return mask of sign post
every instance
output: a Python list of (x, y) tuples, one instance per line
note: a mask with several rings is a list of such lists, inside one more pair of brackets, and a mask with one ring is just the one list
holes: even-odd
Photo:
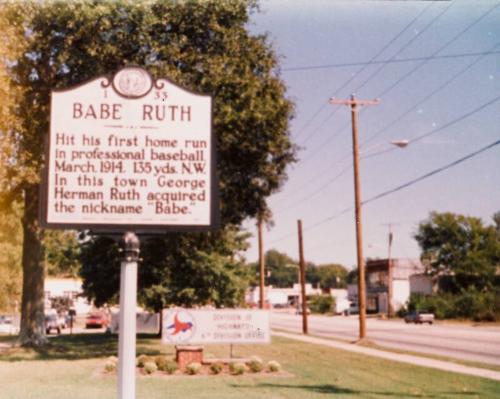
[(154, 233), (208, 231), (216, 229), (219, 223), (218, 185), (215, 170), (215, 143), (212, 132), (212, 97), (181, 88), (166, 78), (154, 79), (146, 70), (135, 66), (122, 68), (112, 76), (100, 76), (72, 88), (52, 91), (50, 129), (46, 146), (46, 162), (41, 195), (40, 218), (42, 225), (47, 228), (90, 230), (95, 234), (116, 234), (125, 233), (122, 240), (124, 255), (121, 265), (118, 394), (120, 399), (135, 399), (135, 368), (137, 277), (139, 242), (137, 235)]
[(137, 279), (139, 248), (140, 243), (138, 238), (133, 232), (128, 232), (124, 234), (122, 241), (124, 255), (121, 264), (120, 291), (120, 311), (119, 334), (119, 345), (118, 386), (118, 397), (121, 399), (135, 399), (135, 383), (136, 355), (136, 337)]

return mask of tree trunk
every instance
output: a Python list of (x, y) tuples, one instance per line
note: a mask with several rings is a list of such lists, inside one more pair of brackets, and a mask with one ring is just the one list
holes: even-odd
[(40, 226), (38, 218), (38, 203), (39, 195), (38, 193), (39, 185), (29, 185), (24, 191), (24, 215), (22, 220), (23, 230), (23, 251), (22, 255), (23, 283), (21, 313), (21, 324), (19, 341), (22, 346), (40, 347), (46, 345), (48, 341), (45, 334), (44, 319), (44, 282), (45, 274), (44, 255), (42, 243), (43, 232)]

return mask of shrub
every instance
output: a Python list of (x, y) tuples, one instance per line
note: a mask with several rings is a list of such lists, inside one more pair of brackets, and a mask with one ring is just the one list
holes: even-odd
[(176, 362), (172, 360), (166, 362), (163, 369), (160, 370), (164, 371), (169, 374), (174, 374), (175, 372), (178, 368), (178, 366)]
[(210, 371), (214, 374), (219, 374), (223, 369), (224, 365), (220, 362), (215, 362), (210, 365)]
[(330, 295), (316, 295), (312, 296), (308, 303), (312, 313), (317, 313), (324, 314), (333, 312), (335, 302), (333, 297)]
[(151, 374), (157, 371), (159, 369), (154, 361), (149, 361), (145, 363), (143, 368), (144, 370), (147, 374)]
[(428, 296), (412, 294), (408, 303), (407, 307), (409, 311), (428, 311), (434, 313), (437, 319), (460, 318), (465, 318), (477, 321), (494, 321), (500, 319), (499, 304), (500, 302), (498, 292), (481, 292), (471, 288), (458, 293), (453, 294), (447, 293), (442, 293)]
[(281, 370), (281, 366), (279, 362), (272, 360), (274, 361), (269, 361), (267, 364), (267, 369), (271, 372), (278, 372)]
[(236, 363), (231, 363), (229, 366), (230, 371), (232, 375), (242, 375), (246, 371), (246, 367), (244, 363), (238, 362), (234, 362)]
[(264, 364), (261, 358), (257, 356), (252, 356), (248, 362), (246, 363), (248, 367), (251, 372), (256, 373), (261, 372), (264, 368)]
[(104, 367), (105, 371), (109, 373), (115, 372), (117, 368), (118, 359), (116, 357), (112, 356), (106, 360)]
[(146, 362), (155, 362), (155, 359), (150, 356), (143, 354), (137, 358), (137, 366), (141, 368), (143, 368)]
[(195, 362), (188, 364), (186, 367), (186, 373), (190, 375), (194, 375), (199, 373), (201, 370), (202, 366), (201, 364), (197, 362)]
[(154, 360), (159, 370), (164, 371), (165, 364), (170, 360), (164, 355), (159, 355), (154, 357)]

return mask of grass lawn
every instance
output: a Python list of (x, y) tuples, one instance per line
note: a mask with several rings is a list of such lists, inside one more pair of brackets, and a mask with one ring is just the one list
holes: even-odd
[[(363, 356), (357, 354), (275, 337), (271, 345), (247, 346), (235, 346), (233, 354), (246, 357), (255, 354), (266, 360), (278, 360), (289, 374), (285, 376), (254, 376), (250, 374), (238, 377), (230, 376), (197, 376), (153, 377), (138, 376), (137, 381), (137, 399), (181, 398), (191, 399), (202, 398), (227, 399), (295, 398), (300, 399), (333, 397), (348, 398), (498, 398), (500, 394), (500, 382), (449, 373)], [(116, 377), (99, 375), (98, 370), (103, 366), (106, 356), (116, 355), (117, 337), (100, 334), (69, 335), (51, 338), (52, 346), (43, 352), (26, 349), (0, 349), (0, 399), (86, 399), (90, 398), (107, 399), (116, 398)], [(138, 338), (138, 353), (161, 354), (173, 354), (173, 347), (160, 345), (159, 340), (144, 336)], [(228, 357), (229, 346), (207, 346), (204, 353), (219, 357)], [(0, 347), (13, 338), (0, 336)]]

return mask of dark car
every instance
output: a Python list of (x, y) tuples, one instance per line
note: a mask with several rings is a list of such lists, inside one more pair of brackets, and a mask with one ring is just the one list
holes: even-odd
[(108, 317), (103, 313), (93, 313), (88, 316), (87, 317), (85, 323), (86, 328), (104, 328), (108, 326)]
[(421, 324), (426, 323), (433, 324), (434, 320), (434, 314), (429, 312), (412, 312), (408, 314), (404, 317), (405, 324), (406, 323), (410, 323)]

